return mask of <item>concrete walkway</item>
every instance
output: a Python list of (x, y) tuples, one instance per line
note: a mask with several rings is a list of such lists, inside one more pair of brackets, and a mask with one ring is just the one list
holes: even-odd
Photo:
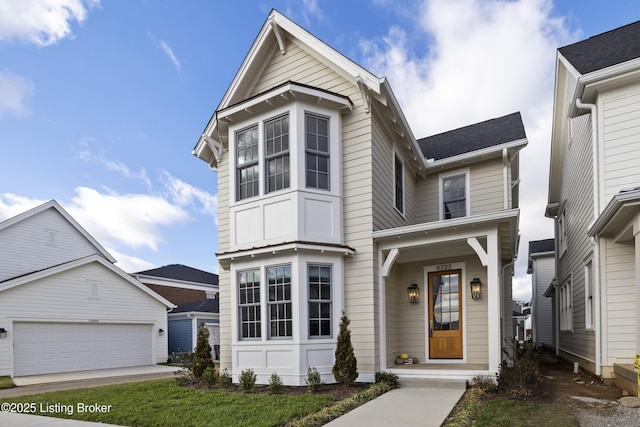
[(325, 426), (334, 427), (353, 427), (364, 426), (368, 427), (381, 426), (408, 427), (418, 426), (423, 427), (439, 427), (444, 421), (463, 395), (466, 389), (466, 381), (440, 380), (425, 380), (425, 382), (414, 382), (403, 385), (399, 388), (386, 393), (375, 399), (330, 422)]

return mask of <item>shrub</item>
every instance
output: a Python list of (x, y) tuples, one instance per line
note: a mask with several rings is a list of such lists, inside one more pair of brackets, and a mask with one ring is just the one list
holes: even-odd
[(307, 378), (304, 380), (309, 390), (313, 392), (318, 391), (325, 383), (321, 378), (319, 371), (314, 367), (308, 367), (307, 374)]
[(233, 383), (232, 380), (232, 375), (226, 368), (219, 372), (219, 382), (222, 387), (226, 389), (227, 388), (231, 387)]
[(283, 383), (281, 377), (275, 372), (274, 371), (271, 375), (268, 387), (270, 393), (273, 394), (277, 394), (281, 393), (283, 385)]
[(218, 379), (218, 374), (215, 368), (213, 367), (207, 367), (202, 374), (200, 380), (206, 385), (210, 387), (215, 385), (217, 383)]
[(207, 368), (214, 368), (214, 364), (211, 351), (211, 348), (208, 341), (209, 333), (204, 323), (202, 323), (199, 328), (198, 331), (196, 348), (194, 356), (192, 370), (194, 377), (199, 379)]
[(484, 391), (490, 391), (496, 388), (496, 382), (494, 377), (489, 375), (478, 375), (473, 378), (473, 386), (480, 389)]
[(252, 369), (246, 369), (241, 372), (238, 379), (242, 390), (247, 391), (251, 391), (254, 387), (257, 379), (256, 375)]
[(528, 397), (533, 395), (538, 384), (539, 374), (539, 365), (537, 356), (531, 344), (526, 343), (520, 344), (514, 339), (508, 343), (509, 348), (502, 351), (506, 354), (512, 355), (513, 359), (511, 364), (505, 360), (501, 365), (499, 374), (497, 380), (499, 389), (518, 397)]
[(375, 383), (376, 384), (382, 383), (387, 384), (391, 386), (397, 387), (399, 383), (399, 380), (397, 375), (390, 372), (380, 371), (376, 371), (374, 375)]
[(348, 327), (350, 321), (344, 313), (341, 318), (340, 327), (335, 354), (335, 361), (332, 372), (336, 381), (346, 385), (350, 385), (354, 383), (358, 375), (357, 368), (357, 362), (351, 341), (350, 334)]

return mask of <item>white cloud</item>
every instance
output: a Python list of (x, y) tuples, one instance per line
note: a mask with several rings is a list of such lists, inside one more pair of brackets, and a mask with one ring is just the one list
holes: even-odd
[(99, 0), (0, 0), (0, 42), (16, 39), (42, 46), (54, 44), (60, 40), (72, 35), (71, 25), (74, 20), (81, 24), (86, 18), (88, 9), (99, 4)]
[(26, 99), (32, 95), (34, 91), (34, 83), (25, 77), (8, 71), (0, 72), (0, 118), (6, 113), (9, 113), (19, 117), (29, 116), (31, 112), (26, 105)]
[(521, 152), (521, 249), (516, 271), (520, 284), (525, 276), (528, 241), (553, 237), (552, 223), (543, 216), (546, 204), (555, 59), (556, 48), (575, 41), (577, 35), (569, 33), (563, 18), (552, 16), (552, 0), (423, 0), (411, 29), (392, 27), (384, 38), (373, 40), (362, 40), (361, 46), (365, 54), (364, 65), (378, 75), (387, 77), (417, 138), (423, 137), (518, 111), (522, 114), (530, 146)]
[(213, 195), (204, 190), (193, 186), (171, 175), (171, 174), (163, 170), (162, 179), (164, 184), (169, 193), (170, 198), (178, 205), (184, 207), (189, 207), (195, 204), (200, 205), (200, 212), (213, 216), (217, 226), (218, 199), (216, 195)]
[(10, 218), (11, 218), (28, 210), (38, 206), (46, 202), (46, 200), (35, 199), (17, 195), (10, 193), (5, 193), (0, 195), (0, 222)]
[(123, 254), (119, 252), (112, 248), (104, 248), (118, 261), (114, 264), (121, 269), (128, 273), (133, 273), (150, 269), (157, 267), (157, 266), (151, 263), (136, 257)]
[(64, 205), (65, 209), (97, 240), (104, 245), (117, 247), (123, 245), (132, 248), (148, 247), (156, 252), (162, 239), (160, 227), (173, 225), (187, 221), (189, 217), (188, 213), (183, 209), (170, 203), (162, 197), (139, 194), (120, 194), (110, 191), (102, 193), (88, 187), (79, 187), (75, 189), (77, 194), (69, 205)]
[(175, 55), (173, 51), (169, 45), (163, 40), (159, 40), (154, 37), (151, 33), (147, 32), (149, 39), (153, 41), (168, 57), (175, 66), (179, 75), (181, 72), (181, 64)]
[[(131, 170), (128, 166), (121, 162), (112, 160), (108, 158), (103, 154), (98, 154), (98, 155), (91, 153), (88, 149), (84, 149), (76, 154), (75, 158), (80, 160), (97, 163), (101, 164), (108, 169), (119, 173), (128, 178), (138, 180), (144, 183), (148, 189), (152, 189), (152, 184), (147, 175), (145, 168), (140, 168), (140, 170), (136, 172)], [(84, 138), (79, 144), (87, 148), (89, 142), (94, 140), (91, 138)]]

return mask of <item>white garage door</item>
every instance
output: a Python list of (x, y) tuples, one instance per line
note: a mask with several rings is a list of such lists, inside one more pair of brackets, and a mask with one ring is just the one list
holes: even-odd
[(14, 356), (14, 376), (20, 376), (134, 366), (153, 364), (152, 325), (127, 324), (65, 323), (39, 323), (15, 322), (13, 328)]

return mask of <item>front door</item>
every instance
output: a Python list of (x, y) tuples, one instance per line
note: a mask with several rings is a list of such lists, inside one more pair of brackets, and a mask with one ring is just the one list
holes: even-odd
[(429, 338), (429, 359), (459, 359), (463, 358), (462, 333), (462, 293), (461, 270), (451, 270), (449, 271), (432, 272), (428, 274), (429, 288), (429, 318), (428, 322)]

